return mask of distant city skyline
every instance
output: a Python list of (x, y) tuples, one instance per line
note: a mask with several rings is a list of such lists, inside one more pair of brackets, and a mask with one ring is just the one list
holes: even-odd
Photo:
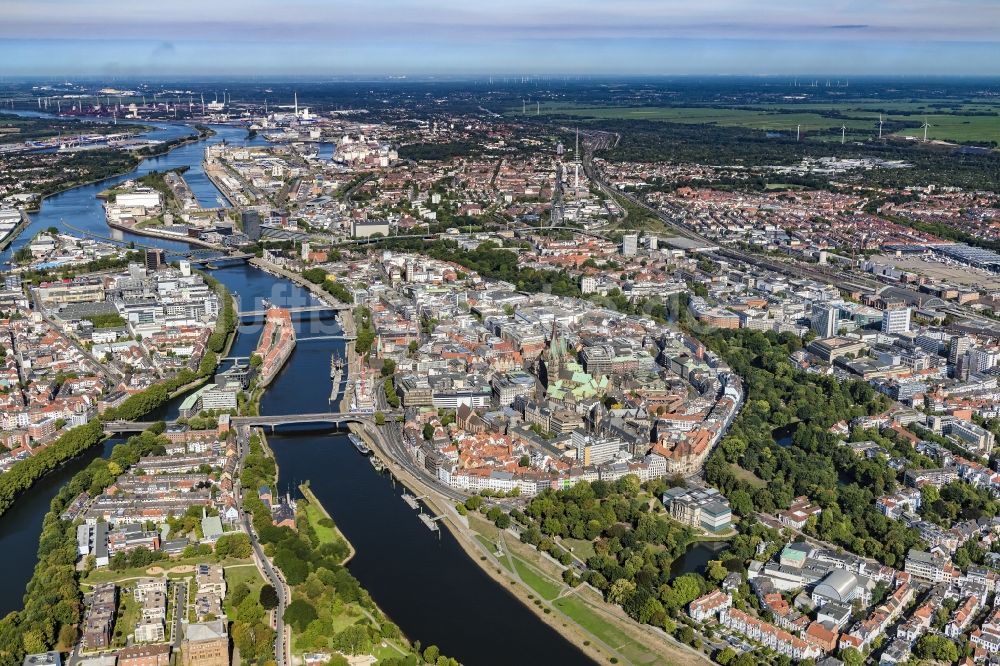
[(614, 3), (590, 0), (508, 1), (412, 0), (311, 0), (173, 1), (155, 4), (108, 0), (100, 3), (83, 0), (0, 0), (0, 75), (126, 75), (439, 74), (592, 74), (599, 75), (732, 74), (763, 75), (807, 73), (853, 75), (1000, 75), (1000, 4), (991, 0), (772, 0), (764, 5), (743, 0), (622, 0)]

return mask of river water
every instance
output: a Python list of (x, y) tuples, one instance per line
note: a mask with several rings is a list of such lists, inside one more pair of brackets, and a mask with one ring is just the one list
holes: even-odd
[[(358, 551), (349, 568), (378, 604), (409, 638), (441, 647), (442, 652), (467, 664), (554, 663), (563, 664), (590, 663), (589, 659), (541, 621), (469, 559), (445, 529), (438, 535), (428, 530), (400, 498), (401, 488), (377, 473), (349, 443), (344, 432), (287, 429), (269, 436), (280, 466), (280, 489), (291, 491), (305, 480)], [(110, 235), (97, 193), (117, 183), (156, 170), (190, 167), (184, 176), (204, 207), (216, 207), (219, 194), (200, 169), (205, 146), (217, 142), (265, 144), (260, 136), (247, 143), (245, 130), (220, 125), (211, 139), (182, 146), (164, 156), (145, 160), (134, 172), (56, 195), (45, 201), (29, 226), (3, 257), (25, 244), (41, 228), (71, 226), (101, 235)], [(330, 356), (345, 353), (343, 340), (308, 339), (340, 332), (333, 318), (312, 315), (296, 323), (299, 342), (289, 361), (265, 393), (260, 407), (263, 414), (317, 412), (331, 409)], [(23, 591), (33, 572), (42, 519), (60, 486), (94, 457), (110, 454), (110, 443), (101, 451), (93, 450), (37, 483), (0, 519), (0, 552), (4, 552), (5, 574), (0, 582), (0, 616), (20, 607)], [(217, 269), (212, 274), (239, 298), (241, 311), (259, 308), (264, 297), (278, 305), (304, 305), (316, 302), (305, 289), (245, 264)], [(245, 323), (241, 325), (230, 356), (248, 356), (256, 345), (261, 324)], [(155, 122), (151, 138), (167, 140), (193, 133), (187, 126)], [(188, 249), (181, 243), (125, 234), (122, 238), (171, 250)], [(150, 417), (175, 418), (182, 398), (178, 398)]]

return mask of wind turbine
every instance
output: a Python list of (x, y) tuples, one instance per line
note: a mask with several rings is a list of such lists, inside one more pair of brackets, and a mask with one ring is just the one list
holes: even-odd
[(842, 145), (845, 143), (846, 139), (846, 125), (842, 125)]
[(928, 128), (932, 126), (927, 122), (926, 118), (925, 117), (925, 121), (922, 127), (924, 131), (923, 136), (923, 141), (926, 142), (928, 141), (927, 132)]
[(880, 141), (882, 138), (883, 119), (882, 114), (880, 114), (879, 121), (879, 132), (878, 137)]
[(800, 139), (800, 136), (801, 124), (797, 125), (796, 139), (797, 143)]

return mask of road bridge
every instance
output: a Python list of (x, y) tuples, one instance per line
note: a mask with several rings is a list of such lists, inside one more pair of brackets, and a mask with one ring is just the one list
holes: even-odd
[(326, 340), (335, 340), (354, 341), (358, 338), (355, 336), (343, 334), (337, 335), (322, 335), (302, 337), (297, 338), (297, 342), (317, 341)]
[[(292, 314), (329, 311), (336, 312), (350, 310), (353, 306), (345, 304), (331, 305), (327, 303), (322, 305), (305, 306), (297, 307), (283, 308)], [(267, 313), (267, 309), (259, 309), (261, 310), (243, 311), (238, 313), (239, 319), (247, 318), (264, 317)]]
[(191, 265), (199, 265), (212, 264), (216, 266), (238, 263), (245, 263), (255, 255), (244, 253), (232, 253), (228, 254), (202, 257), (195, 257), (188, 259)]
[[(374, 425), (375, 419), (374, 414), (347, 412), (320, 412), (316, 413), (306, 413), (275, 415), (241, 416), (230, 417), (230, 425), (235, 428), (241, 427), (268, 426), (275, 427), (284, 425), (317, 424), (327, 423), (338, 426), (348, 423), (359, 423), (367, 425)], [(141, 432), (153, 426), (157, 422), (135, 421), (109, 421), (104, 424), (105, 431), (111, 433), (120, 433)], [(390, 410), (383, 413), (388, 421), (403, 412)], [(167, 422), (168, 427), (177, 422)]]

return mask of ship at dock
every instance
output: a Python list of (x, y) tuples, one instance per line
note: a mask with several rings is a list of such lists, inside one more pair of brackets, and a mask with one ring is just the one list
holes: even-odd
[(371, 450), (360, 437), (353, 433), (349, 433), (348, 437), (354, 447), (363, 455), (367, 456), (371, 454)]
[(331, 378), (331, 391), (329, 399), (331, 403), (335, 401), (340, 392), (340, 387), (343, 376), (345, 362), (344, 358), (339, 356), (335, 351), (331, 356), (330, 372)]

